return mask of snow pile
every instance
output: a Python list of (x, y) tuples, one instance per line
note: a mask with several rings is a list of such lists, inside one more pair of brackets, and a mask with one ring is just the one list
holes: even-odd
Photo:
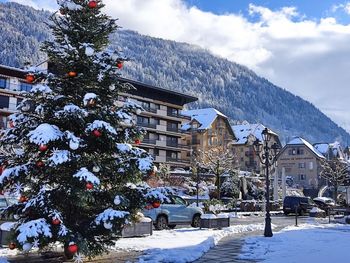
[(62, 138), (63, 134), (59, 129), (57, 126), (48, 124), (49, 123), (43, 123), (38, 126), (35, 130), (29, 132), (28, 134), (29, 140), (30, 142), (38, 145), (43, 144), (47, 144), (51, 141), (55, 141), (58, 140)]
[(317, 207), (313, 207), (310, 211), (310, 213), (323, 213), (324, 211)]
[(327, 263), (331, 260), (333, 262), (349, 262), (348, 249), (350, 237), (350, 226), (341, 226), (336, 224), (318, 225), (307, 225), (301, 225), (298, 227), (289, 227), (282, 231), (275, 234), (272, 238), (258, 237), (252, 237), (247, 239), (242, 249), (242, 253), (240, 256), (241, 261), (248, 260), (252, 260), (267, 263), (280, 263), (282, 258), (284, 263), (301, 262), (310, 262)]
[(263, 230), (264, 226), (263, 224), (252, 224), (250, 225), (242, 225), (232, 226), (221, 230), (186, 228), (173, 230), (155, 231), (152, 236), (139, 238), (125, 239), (121, 239), (116, 242), (115, 249), (138, 250), (145, 251), (145, 255), (140, 258), (139, 262), (175, 262), (179, 263), (186, 262), (191, 262), (201, 257), (206, 252), (213, 247), (224, 237), (239, 233), (259, 230)]
[(88, 171), (88, 169), (84, 167), (85, 168), (81, 168), (77, 173), (72, 176), (76, 178), (77, 178), (81, 181), (85, 180), (84, 181), (99, 185), (100, 184), (100, 180), (92, 173)]

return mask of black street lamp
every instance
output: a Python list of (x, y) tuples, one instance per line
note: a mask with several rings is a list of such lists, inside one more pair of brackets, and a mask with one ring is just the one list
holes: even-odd
[(271, 226), (270, 205), (270, 198), (269, 194), (270, 190), (269, 167), (276, 161), (276, 157), (280, 148), (276, 142), (271, 146), (269, 146), (269, 142), (271, 139), (271, 131), (266, 127), (262, 132), (263, 143), (257, 138), (253, 144), (254, 150), (259, 158), (260, 162), (264, 165), (265, 169), (266, 183), (266, 215), (265, 220), (264, 237), (272, 237), (273, 235)]

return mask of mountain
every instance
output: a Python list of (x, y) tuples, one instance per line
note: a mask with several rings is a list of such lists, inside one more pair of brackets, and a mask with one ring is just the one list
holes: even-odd
[[(141, 35), (131, 31), (121, 30), (111, 37), (113, 48), (123, 49), (125, 55), (132, 60), (125, 65), (122, 76), (150, 84), (186, 93), (198, 97), (199, 101), (188, 106), (189, 108), (208, 107), (215, 107), (229, 117), (232, 121), (245, 120), (252, 122), (261, 122), (278, 132), (284, 141), (296, 135), (301, 136), (313, 143), (318, 142), (331, 142), (337, 139), (346, 144), (350, 139), (350, 135), (319, 110), (312, 104), (258, 76), (254, 72), (243, 66), (215, 56), (205, 50), (195, 46)], [(16, 67), (22, 67), (25, 62), (36, 63), (44, 58), (44, 54), (39, 52), (41, 42), (51, 36), (45, 23), (51, 14), (46, 11), (41, 11), (15, 3), (0, 4), (0, 33), (2, 41), (0, 43), (0, 63)]]

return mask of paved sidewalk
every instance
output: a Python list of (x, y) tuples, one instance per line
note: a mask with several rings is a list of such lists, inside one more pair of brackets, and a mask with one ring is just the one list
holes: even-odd
[(193, 263), (205, 263), (209, 262), (222, 263), (254, 263), (258, 261), (252, 261), (242, 260), (238, 259), (242, 247), (244, 243), (244, 239), (249, 236), (253, 236), (260, 235), (264, 232), (261, 231), (255, 231), (247, 233), (241, 233), (234, 236), (224, 238), (224, 239), (220, 240), (218, 244), (213, 248), (209, 250), (206, 254), (198, 260)]

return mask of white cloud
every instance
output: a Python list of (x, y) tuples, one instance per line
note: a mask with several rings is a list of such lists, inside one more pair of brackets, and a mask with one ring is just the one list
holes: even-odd
[[(286, 7), (276, 11), (263, 7), (249, 4), (249, 14), (254, 17), (254, 22), (240, 14), (228, 14), (218, 15), (200, 10), (196, 7), (186, 5), (182, 0), (125, 0), (121, 1), (105, 0), (106, 10), (112, 17), (119, 18), (118, 22), (123, 28), (134, 30), (146, 35), (195, 44), (203, 47), (218, 55), (248, 66), (274, 83), (312, 102), (338, 123), (346, 127), (350, 132), (350, 119), (347, 114), (348, 100), (350, 96), (350, 90), (348, 86), (350, 82), (350, 76), (348, 72), (350, 67), (350, 25), (339, 24), (334, 17), (324, 17), (318, 21), (305, 18), (299, 15), (295, 7)], [(350, 13), (350, 2), (341, 6), (333, 6), (333, 12), (340, 8)], [(42, 6), (39, 1), (31, 0), (33, 5)], [(30, 2), (22, 0), (27, 4)]]

